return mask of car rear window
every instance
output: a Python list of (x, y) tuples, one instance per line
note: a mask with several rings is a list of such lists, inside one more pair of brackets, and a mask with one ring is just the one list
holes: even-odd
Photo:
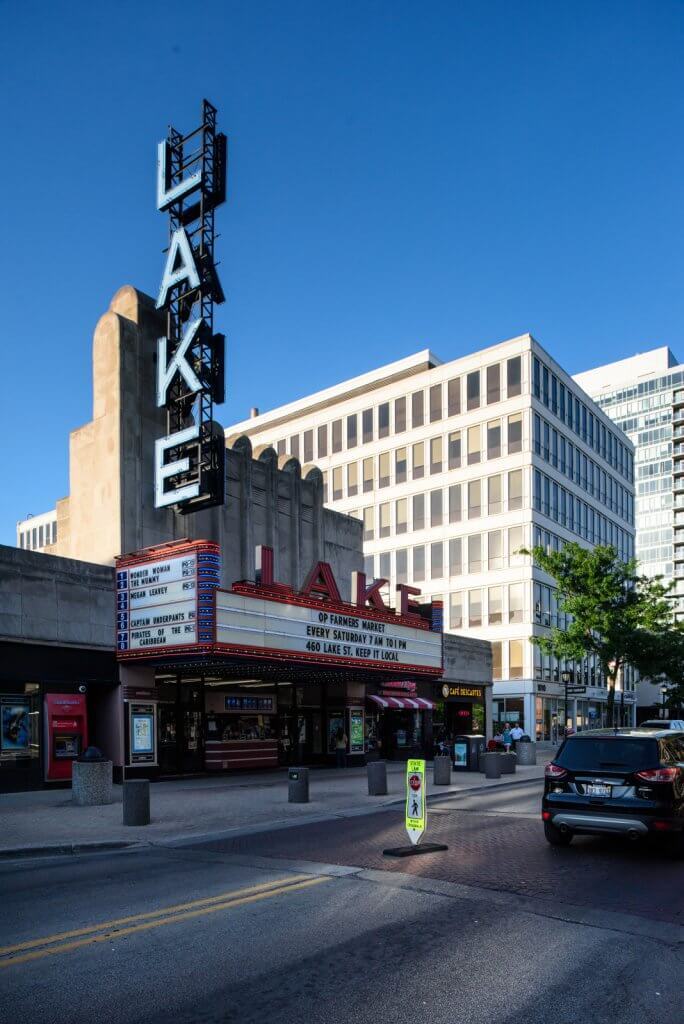
[(602, 770), (632, 771), (657, 766), (659, 762), (659, 750), (657, 740), (650, 738), (614, 738), (610, 737), (582, 738), (568, 738), (564, 744), (554, 762), (572, 771), (585, 770)]

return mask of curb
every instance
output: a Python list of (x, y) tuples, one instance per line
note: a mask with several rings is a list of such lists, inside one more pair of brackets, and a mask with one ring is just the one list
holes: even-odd
[(0, 849), (0, 860), (34, 857), (41, 857), (85, 854), (93, 852), (113, 851), (143, 845), (135, 841), (112, 840), (106, 841), (63, 843), (49, 844)]

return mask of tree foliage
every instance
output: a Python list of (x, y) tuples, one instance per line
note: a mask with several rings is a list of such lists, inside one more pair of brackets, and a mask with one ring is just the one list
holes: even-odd
[(659, 577), (654, 578), (638, 575), (636, 561), (622, 562), (613, 546), (598, 546), (591, 551), (571, 541), (559, 552), (548, 552), (538, 545), (530, 552), (536, 564), (555, 580), (559, 610), (571, 617), (565, 631), (553, 626), (550, 634), (534, 638), (534, 642), (546, 653), (562, 659), (580, 660), (594, 654), (608, 683), (608, 722), (612, 723), (616, 681), (620, 671), (630, 664), (644, 677), (656, 681), (664, 676), (681, 681), (684, 665), (684, 632), (673, 621), (669, 596), (672, 585), (664, 585)]

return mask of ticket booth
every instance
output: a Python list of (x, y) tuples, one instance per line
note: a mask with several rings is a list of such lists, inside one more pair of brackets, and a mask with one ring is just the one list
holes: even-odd
[(71, 780), (72, 762), (86, 749), (88, 741), (87, 730), (86, 696), (78, 694), (46, 694), (44, 700), (45, 744), (45, 778), (49, 781)]

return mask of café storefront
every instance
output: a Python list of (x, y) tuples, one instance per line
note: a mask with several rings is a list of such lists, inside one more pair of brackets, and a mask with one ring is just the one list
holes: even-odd
[[(176, 542), (128, 555), (117, 562), (117, 652), (121, 674), (127, 766), (136, 774), (166, 776), (197, 772), (268, 768), (297, 763), (335, 763), (337, 743), (344, 737), (347, 763), (362, 763), (368, 757), (408, 757), (417, 752), (431, 754), (434, 692), (442, 671), (442, 634), (433, 630), (429, 605), (418, 607), (401, 595), (398, 613), (384, 606), (361, 572), (353, 576), (353, 602), (342, 602), (329, 566), (317, 562), (300, 591), (274, 581), (266, 570), (257, 582), (236, 582), (230, 590), (218, 588), (219, 546), (202, 542)], [(268, 553), (261, 551), (260, 564), (269, 566)]]

